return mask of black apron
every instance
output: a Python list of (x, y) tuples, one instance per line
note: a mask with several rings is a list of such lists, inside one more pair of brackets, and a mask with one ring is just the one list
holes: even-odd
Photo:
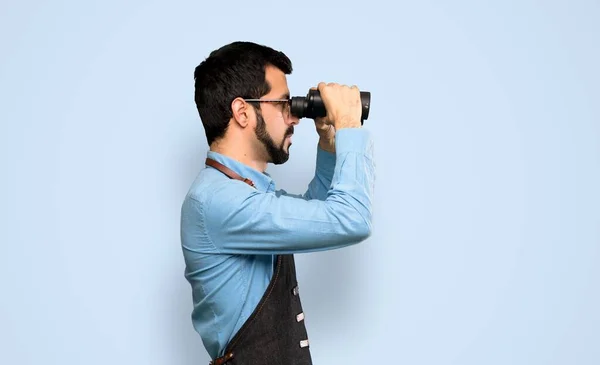
[[(210, 365), (312, 365), (307, 332), (304, 321), (304, 315), (299, 295), (294, 256), (289, 254), (276, 256), (276, 262), (273, 276), (263, 296), (253, 312), (226, 347), (224, 355), (210, 362)], [(231, 178), (241, 180), (254, 187), (252, 180), (243, 178), (228, 168), (214, 160), (207, 159), (206, 164), (215, 168)]]

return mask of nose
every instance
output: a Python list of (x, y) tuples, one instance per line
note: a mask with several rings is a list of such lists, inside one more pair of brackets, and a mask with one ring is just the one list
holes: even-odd
[(291, 125), (295, 125), (299, 124), (299, 120), (301, 120), (297, 117), (292, 115), (290, 115), (288, 119), (288, 123)]

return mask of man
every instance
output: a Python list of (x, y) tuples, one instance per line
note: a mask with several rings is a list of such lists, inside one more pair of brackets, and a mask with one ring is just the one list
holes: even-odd
[(289, 91), (286, 76), (292, 72), (291, 62), (285, 54), (268, 47), (248, 42), (234, 42), (212, 52), (195, 70), (195, 100), (210, 148), (207, 154), (206, 166), (197, 176), (183, 202), (181, 214), (181, 238), (186, 267), (185, 275), (192, 287), (193, 301), (192, 322), (212, 360), (211, 364), (312, 364), (297, 283), (293, 254), (339, 248), (361, 242), (370, 236), (374, 170), (370, 135), (361, 126), (361, 104), (359, 90), (355, 87), (321, 83), (317, 86), (327, 111), (327, 117), (314, 120), (318, 136), (316, 175), (302, 196), (275, 189), (275, 183), (265, 171), (268, 163), (281, 164), (288, 161), (294, 128), (300, 121), (290, 113)]

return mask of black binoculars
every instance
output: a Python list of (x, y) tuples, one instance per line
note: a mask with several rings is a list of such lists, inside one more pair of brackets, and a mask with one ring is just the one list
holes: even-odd
[[(308, 118), (323, 117), (328, 114), (324, 105), (319, 91), (310, 89), (306, 97), (302, 97), (296, 96), (291, 98), (291, 114), (299, 118)], [(368, 118), (370, 107), (370, 92), (362, 91), (360, 93), (362, 108), (361, 124)]]

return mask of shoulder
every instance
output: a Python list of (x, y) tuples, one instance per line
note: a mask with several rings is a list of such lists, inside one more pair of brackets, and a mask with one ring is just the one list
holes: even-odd
[(243, 204), (244, 199), (251, 195), (255, 189), (240, 181), (230, 179), (219, 172), (204, 168), (195, 179), (185, 197), (181, 206), (180, 219), (181, 238), (184, 246), (194, 252), (217, 252), (211, 235), (220, 230), (223, 222), (236, 213)]
[(254, 195), (259, 193), (256, 189), (241, 181), (232, 179), (213, 169), (212, 168), (203, 169), (191, 186), (184, 200), (184, 209), (190, 209), (205, 215), (214, 215), (225, 210), (238, 206), (245, 200)]

